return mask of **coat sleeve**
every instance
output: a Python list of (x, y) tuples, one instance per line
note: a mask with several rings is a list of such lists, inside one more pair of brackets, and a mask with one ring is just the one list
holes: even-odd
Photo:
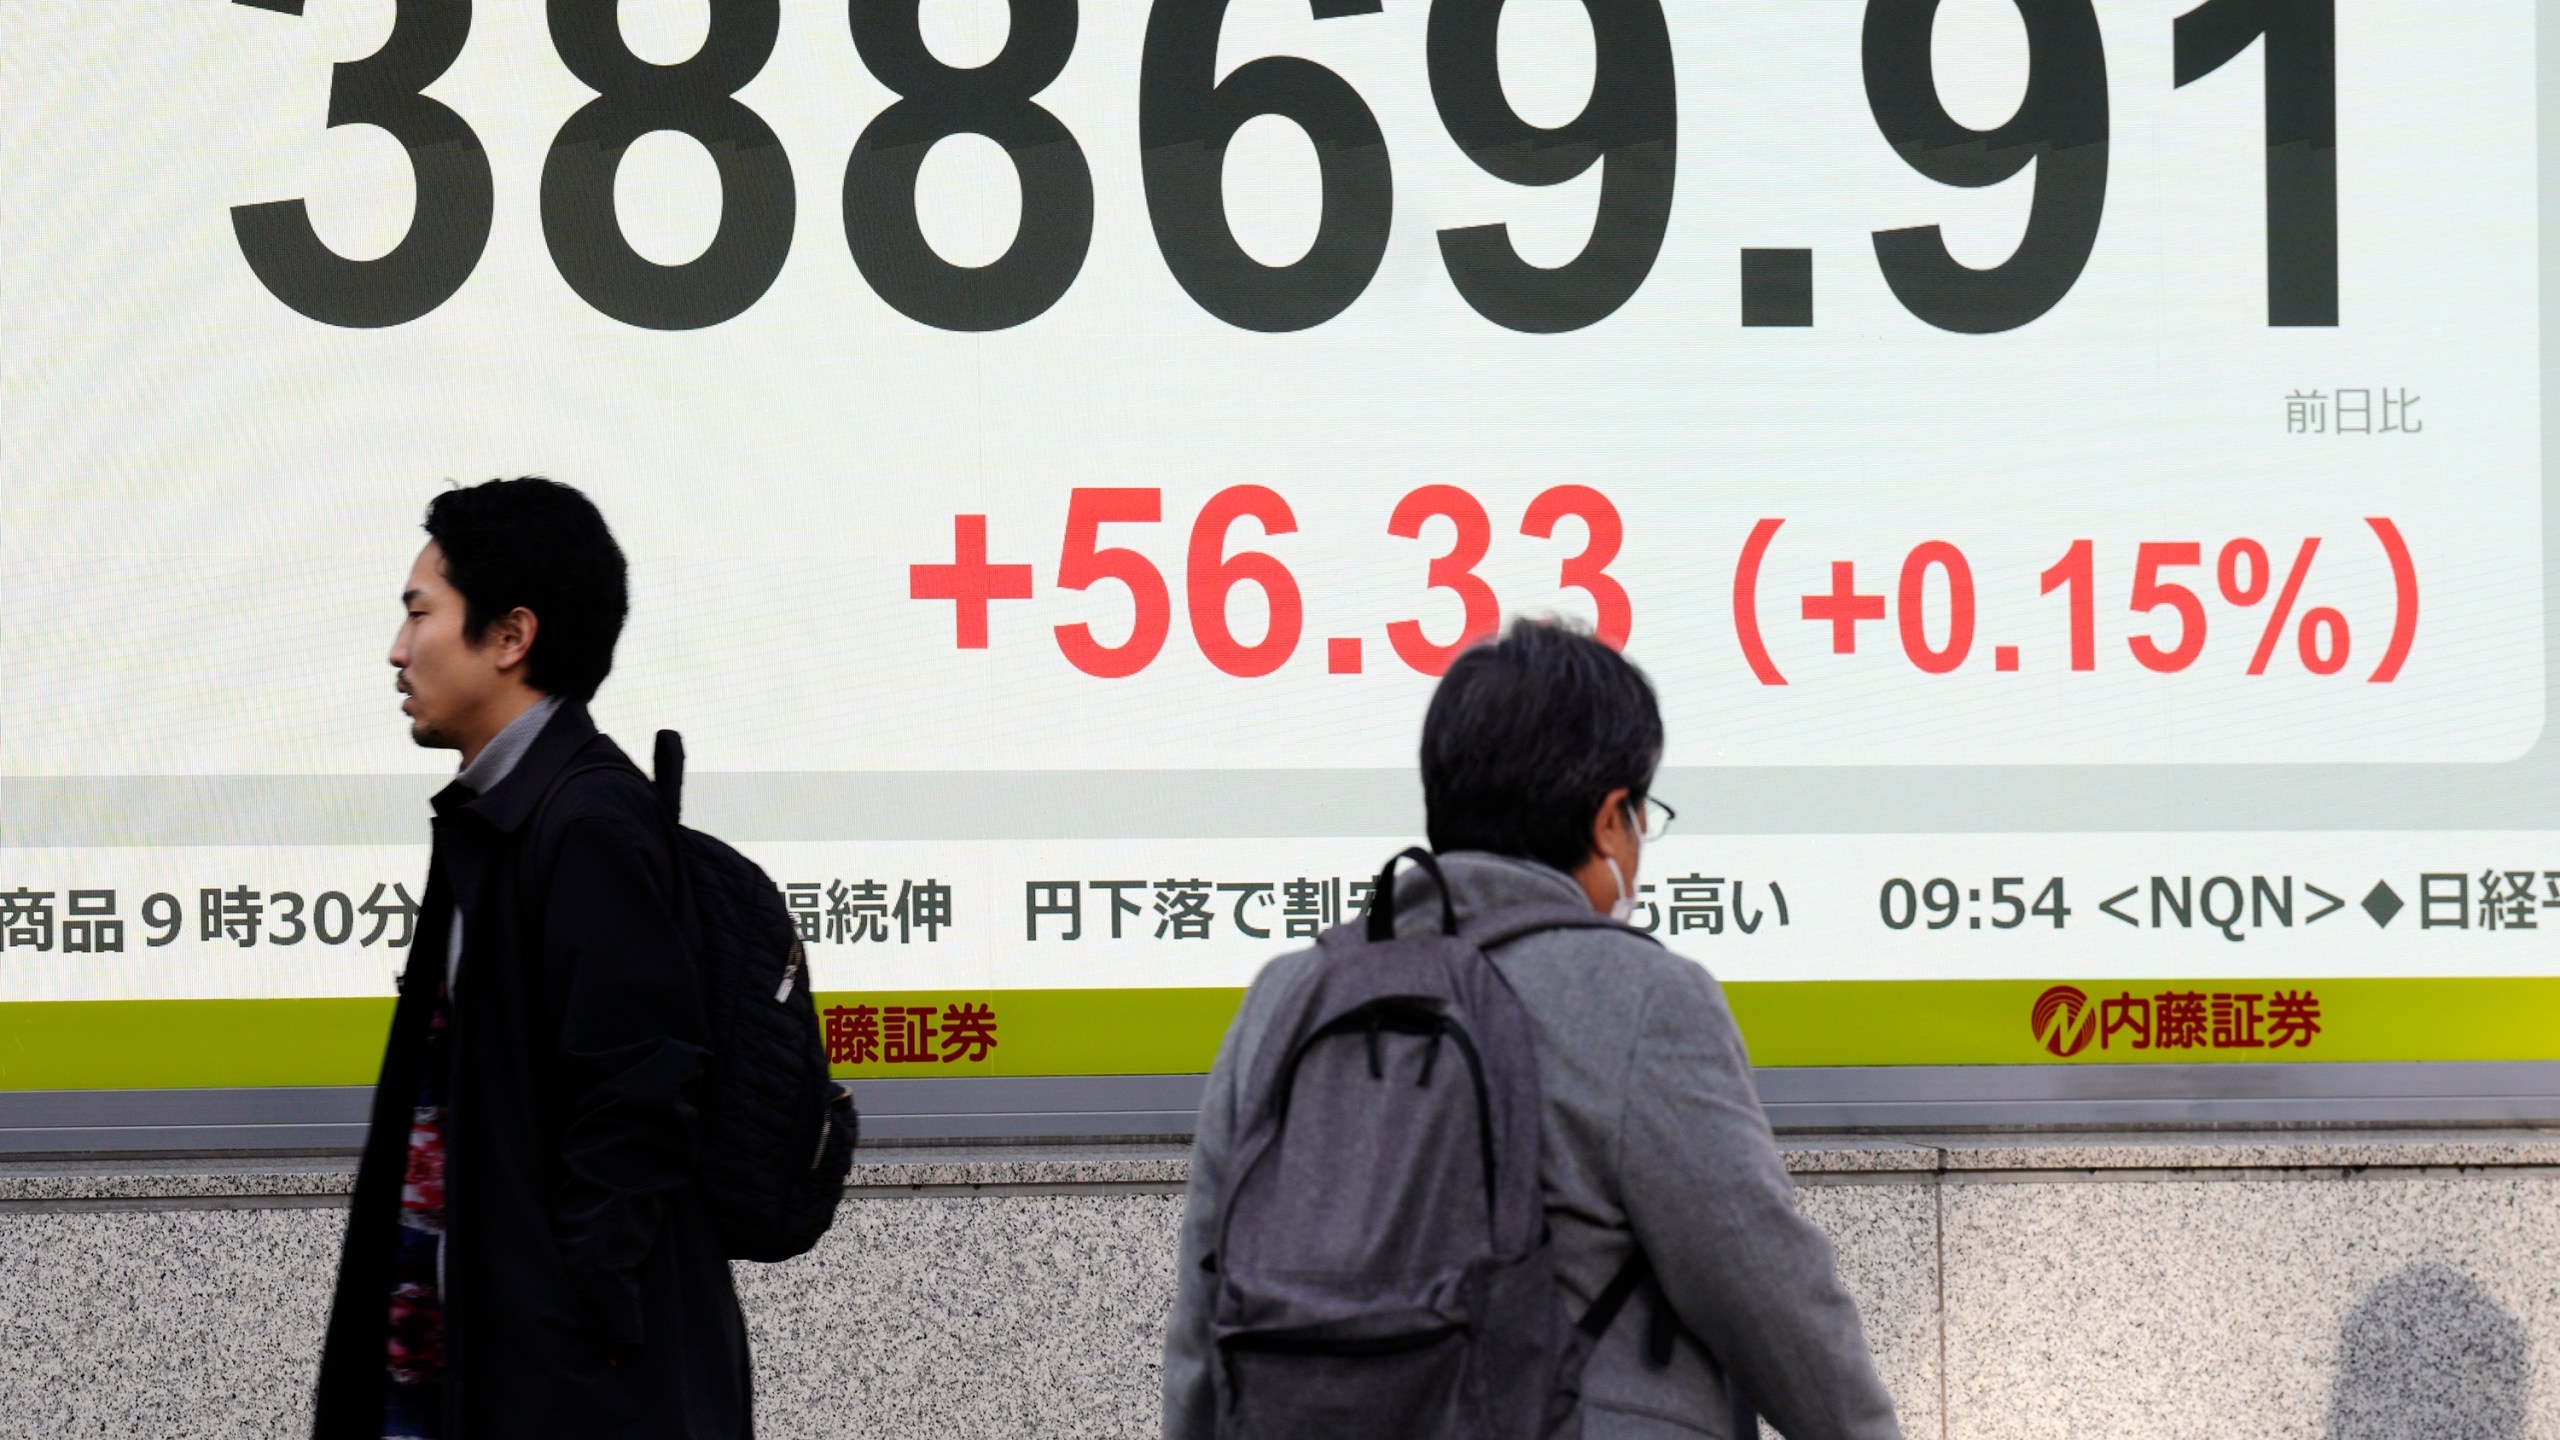
[(1634, 1049), (1619, 1142), (1626, 1213), (1678, 1318), (1788, 1440), (1898, 1440), (1900, 1433), (1890, 1398), (1876, 1375), (1856, 1307), (1837, 1276), (1830, 1242), (1793, 1205), (1792, 1188), (1757, 1098), (1744, 1046), (1720, 991), (1703, 969), (1683, 963), (1652, 988)]
[(1177, 1245), (1174, 1303), (1167, 1322), (1163, 1367), (1162, 1434), (1165, 1440), (1211, 1440), (1215, 1433), (1214, 1350), (1209, 1333), (1214, 1276), (1204, 1268), (1217, 1236), (1217, 1206), (1236, 1134), (1238, 1037), (1252, 1008), (1250, 998), (1225, 1036), (1208, 1080), (1192, 1146), (1185, 1209)]
[(557, 1061), (565, 1098), (559, 1187), (552, 1198), (552, 1222), (566, 1272), (602, 1336), (611, 1344), (633, 1346), (644, 1341), (638, 1269), (656, 1238), (667, 1196), (690, 1181), (699, 1136), (695, 1089), (708, 1050), (694, 959), (677, 921), (672, 857), (662, 834), (623, 817), (577, 819), (562, 831), (544, 905), (543, 946), (546, 981), (559, 1020)]

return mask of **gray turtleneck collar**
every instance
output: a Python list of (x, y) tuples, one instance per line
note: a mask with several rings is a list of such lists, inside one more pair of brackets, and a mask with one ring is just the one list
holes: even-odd
[(550, 718), (562, 706), (561, 698), (546, 695), (504, 727), (457, 775), (456, 781), (477, 794), (486, 794), (506, 778), (540, 734)]

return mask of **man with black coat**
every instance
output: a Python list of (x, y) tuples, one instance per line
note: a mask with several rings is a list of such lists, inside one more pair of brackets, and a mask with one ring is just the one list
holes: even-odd
[(628, 606), (624, 559), (596, 508), (575, 489), (531, 477), (449, 490), (432, 502), (391, 659), (417, 744), (461, 751), (462, 771), (434, 800), (432, 866), (371, 1115), (318, 1382), (315, 1440), (732, 1439), (752, 1434), (749, 1353), (725, 1255), (692, 1182), (706, 1034), (670, 820), (647, 779), (593, 724), (584, 707), (606, 675)]

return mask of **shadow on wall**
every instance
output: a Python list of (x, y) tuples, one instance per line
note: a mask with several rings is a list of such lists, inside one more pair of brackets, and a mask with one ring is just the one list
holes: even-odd
[(2341, 1341), (2339, 1373), (2330, 1411), (2330, 1440), (2516, 1440), (2524, 1434), (2528, 1384), (2528, 1348), (2521, 1327), (2469, 1277), (2443, 1264), (2425, 1263), (2402, 1270), (2377, 1285), (2348, 1318)]

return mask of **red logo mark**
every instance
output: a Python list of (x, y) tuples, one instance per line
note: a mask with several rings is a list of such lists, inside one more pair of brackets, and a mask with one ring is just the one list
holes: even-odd
[(2035, 1002), (2031, 1019), (2032, 1031), (2036, 1039), (2053, 1055), (2066, 1058), (2077, 1054), (2088, 1047), (2096, 1033), (2097, 1017), (2084, 992), (2071, 985), (2055, 985), (2044, 991)]

